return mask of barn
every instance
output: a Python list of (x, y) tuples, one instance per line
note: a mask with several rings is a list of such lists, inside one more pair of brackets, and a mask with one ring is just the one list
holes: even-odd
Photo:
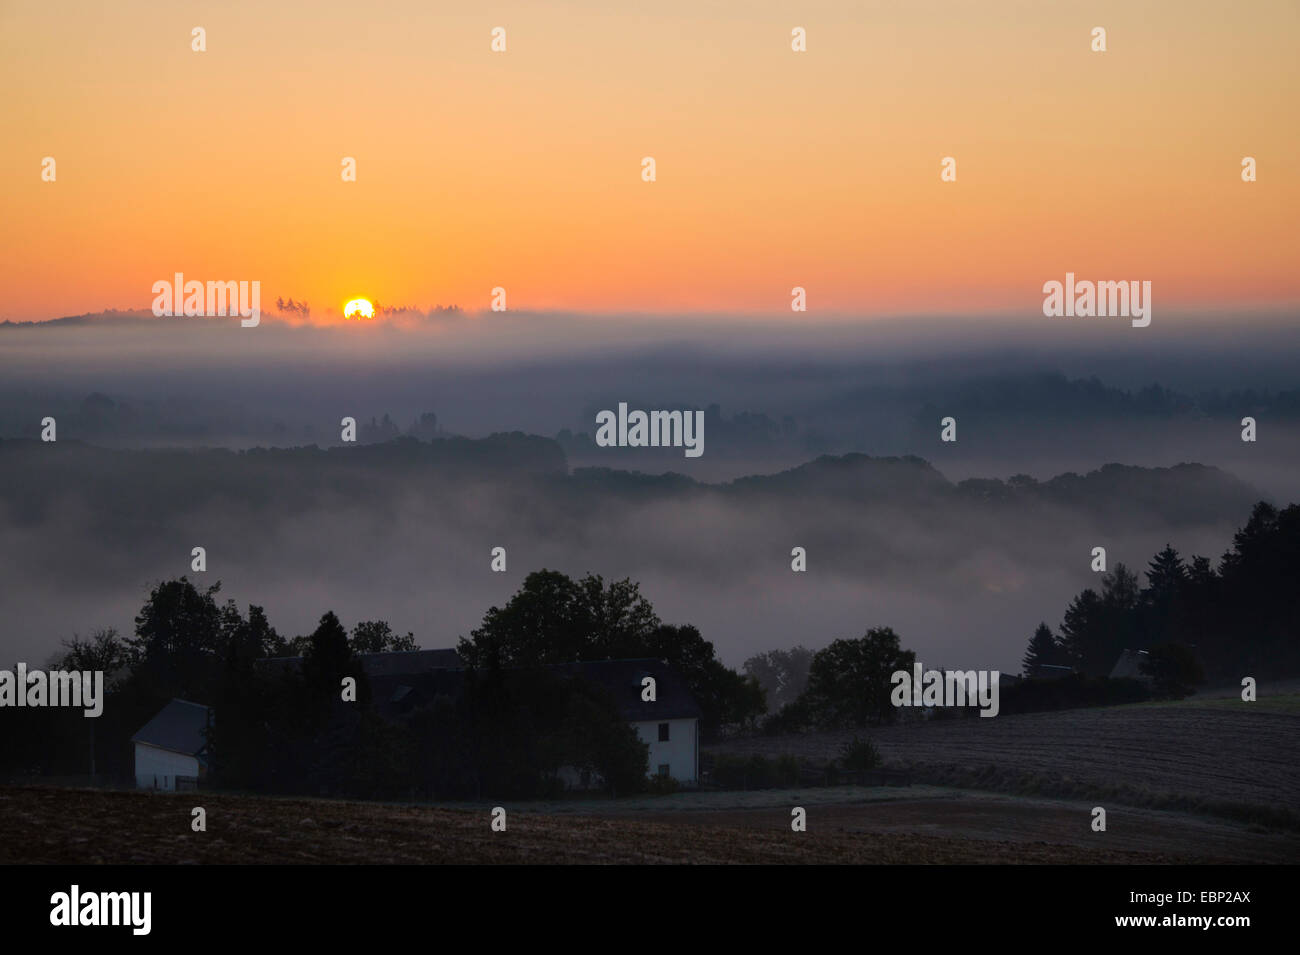
[(1109, 679), (1128, 679), (1137, 680), (1148, 684), (1152, 681), (1150, 676), (1142, 672), (1142, 666), (1149, 658), (1148, 651), (1142, 650), (1124, 649), (1109, 674)]
[(194, 788), (207, 771), (207, 731), (212, 713), (207, 706), (174, 698), (132, 737), (134, 748), (135, 775), (137, 788), (170, 791)]

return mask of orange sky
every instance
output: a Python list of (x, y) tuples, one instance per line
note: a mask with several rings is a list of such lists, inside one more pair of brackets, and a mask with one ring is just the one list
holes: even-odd
[[(261, 280), (264, 310), (277, 295), (309, 299), (318, 315), (358, 295), (395, 305), (487, 307), (493, 286), (506, 287), (511, 308), (789, 313), (790, 287), (807, 287), (810, 313), (874, 314), (1003, 310), (1041, 317), (1042, 283), (1072, 271), (1081, 277), (1152, 280), (1155, 307), (1292, 304), (1300, 300), (1296, 229), (1300, 218), (1300, 71), (1295, 68), (1300, 8), (1287, 0), (1220, 2), (731, 2), (660, 0), (651, 5), (526, 2), (489, 5), (394, 2), (67, 3), (0, 0), (0, 105), (6, 130), (0, 156), (0, 319), (38, 319), (115, 307), (149, 307), (152, 283), (181, 270), (188, 278)], [(808, 29), (808, 53), (790, 51), (791, 27)], [(957, 158), (958, 182), (940, 182), (940, 158)], [(1090, 52), (1092, 27), (1108, 29), (1108, 53)], [(1256, 156), (1259, 182), (1242, 183), (1239, 162)], [(490, 29), (506, 27), (508, 52), (490, 52)], [(341, 157), (357, 158), (358, 182), (340, 181)], [(640, 160), (656, 157), (658, 182), (641, 182)], [(207, 53), (190, 51), (193, 26), (207, 29)], [(57, 182), (40, 181), (42, 157), (56, 158)]]

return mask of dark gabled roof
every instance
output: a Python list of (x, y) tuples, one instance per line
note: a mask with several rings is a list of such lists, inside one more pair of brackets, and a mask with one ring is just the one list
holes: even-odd
[[(371, 677), (381, 676), (410, 675), (427, 672), (431, 670), (462, 667), (463, 662), (454, 648), (396, 652), (364, 653), (356, 655), (367, 675)], [(258, 666), (277, 667), (297, 671), (301, 668), (302, 658), (297, 656), (269, 658), (257, 661)]]
[[(681, 676), (664, 661), (653, 659), (583, 661), (541, 667), (562, 677), (583, 679), (608, 691), (623, 718), (630, 722), (699, 718), (701, 711)], [(486, 672), (457, 668), (441, 668), (413, 674), (385, 674), (370, 678), (373, 704), (382, 712), (394, 714), (440, 697), (459, 699), (465, 691), (466, 683), (476, 672), (481, 676)], [(648, 675), (656, 680), (656, 702), (642, 701), (642, 681)], [(521, 667), (510, 670), (526, 671), (531, 668)]]
[[(625, 719), (631, 722), (699, 718), (701, 711), (682, 677), (663, 660), (639, 659), (591, 661), (551, 665), (544, 668), (561, 675), (583, 678), (608, 691)], [(468, 673), (455, 649), (358, 654), (369, 680), (373, 702), (381, 712), (393, 714), (441, 696), (457, 698), (463, 693)], [(257, 661), (262, 665), (299, 669), (301, 657), (280, 657)], [(642, 681), (648, 675), (656, 680), (656, 701), (642, 701)]]
[(1141, 665), (1148, 657), (1147, 650), (1140, 650), (1124, 649), (1109, 675), (1109, 679), (1133, 679), (1147, 681), (1151, 677), (1141, 672)]
[[(698, 718), (702, 715), (699, 707), (681, 676), (664, 661), (652, 659), (588, 661), (556, 665), (550, 668), (560, 673), (583, 678), (609, 691), (625, 718), (633, 722), (677, 719)], [(643, 680), (647, 675), (655, 679), (656, 701), (650, 702), (642, 700)]]
[(146, 744), (170, 751), (192, 756), (199, 755), (206, 747), (206, 731), (209, 721), (209, 707), (174, 698), (132, 737), (132, 742)]

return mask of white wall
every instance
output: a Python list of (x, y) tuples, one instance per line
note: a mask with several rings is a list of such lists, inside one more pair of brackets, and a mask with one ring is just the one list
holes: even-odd
[(135, 774), (138, 788), (174, 791), (176, 787), (176, 776), (199, 777), (199, 764), (196, 757), (173, 752), (142, 743), (135, 743)]
[[(697, 720), (692, 718), (658, 721), (641, 721), (633, 724), (641, 740), (649, 745), (648, 772), (651, 776), (657, 775), (659, 765), (666, 763), (670, 766), (669, 775), (682, 784), (696, 785), (698, 760)], [(669, 723), (669, 741), (659, 742), (659, 726), (661, 722)]]

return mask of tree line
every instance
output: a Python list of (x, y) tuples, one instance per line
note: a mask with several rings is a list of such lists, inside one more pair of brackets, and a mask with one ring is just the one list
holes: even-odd
[[(1057, 632), (1042, 621), (1030, 638), (1023, 660), (1023, 682), (1002, 688), (1002, 713), (1185, 697), (1203, 683), (1238, 684), (1242, 677), (1279, 678), (1300, 674), (1300, 670), (1300, 505), (1281, 509), (1260, 501), (1217, 564), (1199, 555), (1186, 560), (1169, 544), (1149, 561), (1144, 587), (1134, 572), (1120, 562), (1101, 578), (1100, 589), (1087, 588), (1069, 603)], [(856, 727), (893, 721), (898, 713), (887, 701), (892, 672), (910, 669), (916, 659), (890, 628), (872, 628), (861, 638), (836, 640), (816, 653), (802, 646), (758, 654), (745, 661), (743, 671), (763, 687), (770, 714), (761, 725), (769, 733)], [(1108, 679), (1124, 650), (1145, 651), (1137, 678)], [(1061, 675), (1045, 676), (1053, 668)]]
[[(457, 648), (467, 670), (454, 685), (395, 717), (378, 713), (358, 653), (418, 649), (413, 634), (398, 634), (383, 620), (362, 621), (349, 630), (328, 611), (311, 634), (282, 638), (259, 606), (219, 602), (220, 583), (201, 590), (185, 577), (160, 583), (149, 593), (128, 639), (109, 629), (68, 641), (53, 668), (105, 671), (109, 701), (101, 718), (85, 721), (78, 710), (8, 709), (0, 723), (0, 772), (132, 775), (131, 736), (172, 697), (212, 705), (217, 715), (208, 739), (214, 783), (270, 791), (387, 796), (422, 793), (440, 796), (547, 795), (559, 791), (561, 766), (604, 781), (608, 789), (625, 793), (645, 785), (646, 750), (607, 691), (546, 669), (553, 664), (635, 658), (663, 659), (681, 675), (699, 706), (704, 737), (761, 730), (771, 733), (859, 727), (893, 721), (891, 674), (911, 670), (916, 656), (890, 627), (871, 627), (861, 637), (837, 639), (815, 653), (802, 646), (752, 655), (738, 672), (724, 665), (696, 626), (664, 623), (634, 582), (590, 575), (577, 579), (546, 569), (531, 573), (505, 605), (491, 608)], [(1242, 676), (1279, 677), (1300, 673), (1300, 507), (1257, 504), (1216, 567), (1204, 556), (1186, 561), (1169, 545), (1150, 560), (1145, 585), (1122, 563), (1071, 601), (1056, 634), (1043, 622), (1030, 639), (1024, 661), (1027, 676), (1045, 664), (1074, 671), (1066, 680), (1028, 680), (1002, 693), (1002, 712), (1133, 701), (1153, 695), (1180, 697), (1205, 680), (1236, 683)], [(1146, 682), (1106, 679), (1124, 649), (1146, 649)], [(341, 701), (340, 683), (349, 676), (356, 680), (357, 702)], [(298, 665), (277, 666), (258, 661), (292, 657)]]
[[(186, 577), (159, 583), (145, 601), (128, 639), (109, 629), (67, 642), (51, 669), (104, 670), (109, 698), (102, 718), (84, 722), (79, 711), (30, 709), (8, 711), (0, 727), (0, 771), (13, 774), (80, 775), (90, 770), (127, 780), (133, 772), (132, 736), (173, 697), (210, 705), (215, 715), (206, 740), (211, 782), (220, 786), (276, 792), (332, 793), (377, 797), (421, 794), (443, 797), (556, 795), (562, 767), (620, 793), (646, 785), (647, 750), (606, 689), (547, 669), (552, 663), (635, 658), (666, 659), (689, 684), (708, 731), (751, 723), (764, 711), (758, 683), (724, 666), (696, 627), (664, 624), (631, 580), (608, 582), (593, 574), (578, 580), (544, 569), (533, 573), (505, 606), (492, 608), (458, 650), (468, 669), (441, 693), (435, 679), (431, 695), (409, 711), (380, 714), (358, 654), (419, 649), (412, 634), (399, 635), (383, 620), (362, 621), (349, 632), (330, 610), (312, 633), (290, 639), (278, 634), (259, 605), (242, 612), (232, 599), (219, 603), (220, 582), (202, 590)], [(344, 701), (340, 688), (347, 677), (355, 681), (356, 701)]]
[(1124, 649), (1148, 651), (1144, 669), (1158, 690), (1174, 695), (1186, 694), (1197, 682), (1238, 683), (1243, 676), (1276, 678), (1300, 673), (1300, 524), (1300, 506), (1291, 505), (1281, 510), (1260, 501), (1215, 567), (1209, 558), (1197, 555), (1187, 561), (1169, 544), (1148, 563), (1145, 587), (1131, 570), (1121, 563), (1102, 577), (1099, 589), (1086, 588), (1071, 601), (1056, 632), (1041, 622), (1030, 639), (1023, 661), (1026, 674), (1038, 673), (1043, 665), (1070, 668), (1088, 677), (1107, 677)]

